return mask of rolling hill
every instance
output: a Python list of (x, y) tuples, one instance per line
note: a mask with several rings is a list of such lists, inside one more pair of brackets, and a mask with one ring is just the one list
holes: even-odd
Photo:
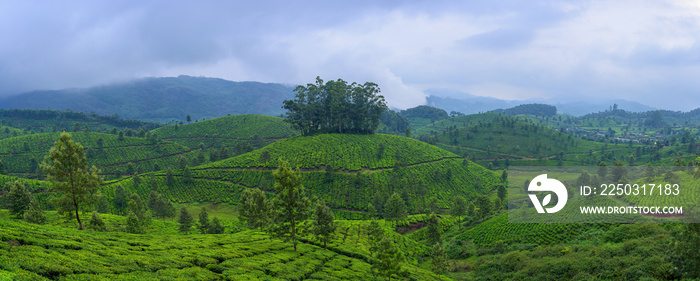
[(298, 167), (302, 174), (302, 179), (308, 193), (324, 200), (335, 210), (347, 210), (350, 217), (363, 217), (362, 212), (371, 201), (375, 206), (383, 206), (383, 201), (393, 192), (404, 193), (409, 201), (409, 209), (413, 212), (425, 210), (430, 197), (435, 196), (442, 207), (447, 207), (455, 195), (462, 195), (468, 198), (491, 191), (500, 180), (495, 174), (452, 153), (409, 138), (389, 135), (366, 135), (323, 134), (312, 136), (299, 136), (281, 140), (257, 150), (231, 158), (191, 168), (191, 179), (187, 180), (183, 170), (174, 170), (174, 180), (169, 185), (164, 172), (154, 173), (152, 179), (156, 182), (153, 186), (134, 184), (132, 179), (117, 180), (106, 187), (106, 196), (113, 196), (114, 187), (118, 184), (144, 197), (153, 187), (165, 197), (178, 202), (221, 202), (237, 203), (243, 189), (258, 187), (267, 192), (274, 192), (272, 172), (277, 166), (277, 158), (289, 160), (292, 167)]
[(281, 139), (299, 135), (297, 131), (292, 129), (288, 123), (284, 122), (282, 118), (260, 115), (246, 114), (242, 115), (225, 116), (184, 125), (171, 125), (159, 128), (153, 131), (159, 138), (186, 146), (192, 148), (198, 148), (201, 142), (207, 148), (227, 146), (225, 147), (234, 147), (242, 143), (249, 143), (251, 147), (256, 149)]
[(250, 113), (270, 115), (277, 115), (283, 112), (280, 106), (283, 100), (293, 98), (293, 87), (280, 84), (253, 82), (235, 82), (214, 78), (179, 76), (177, 77), (147, 78), (129, 82), (88, 88), (31, 92), (0, 99), (0, 108), (57, 109), (68, 109), (81, 112), (93, 112), (103, 115), (118, 115), (125, 118), (163, 122), (168, 122), (172, 120), (184, 120), (188, 114), (195, 120), (208, 119), (233, 114), (246, 114)]
[[(170, 167), (174, 167), (177, 158), (181, 155), (189, 159), (194, 158), (195, 151), (184, 146), (170, 142), (136, 137), (123, 137), (123, 139), (116, 135), (100, 133), (73, 132), (73, 140), (83, 145), (90, 165), (97, 165), (108, 178), (120, 175), (130, 175), (136, 172), (158, 171)], [(29, 178), (35, 178), (42, 174), (38, 167), (53, 145), (60, 133), (42, 133), (21, 136), (0, 140), (0, 159), (3, 163), (4, 173)]]
[(459, 155), (467, 155), (472, 160), (483, 165), (503, 165), (506, 158), (511, 165), (537, 165), (541, 166), (562, 164), (567, 165), (596, 165), (601, 161), (621, 160), (626, 161), (636, 150), (627, 145), (619, 144), (609, 144), (584, 140), (560, 132), (544, 125), (537, 124), (531, 121), (496, 113), (481, 114), (452, 117), (429, 124), (419, 130), (416, 135), (418, 139), (430, 143)]

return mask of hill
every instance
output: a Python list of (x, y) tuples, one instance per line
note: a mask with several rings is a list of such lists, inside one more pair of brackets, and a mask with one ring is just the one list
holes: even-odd
[(432, 144), (462, 156), (466, 155), (472, 160), (483, 165), (498, 167), (505, 165), (538, 165), (542, 166), (551, 165), (596, 165), (601, 161), (625, 160), (636, 151), (631, 146), (620, 144), (608, 144), (580, 139), (553, 129), (545, 125), (537, 124), (532, 121), (496, 113), (487, 113), (454, 117), (429, 124), (417, 131), (418, 139)]
[(508, 115), (517, 115), (524, 114), (538, 116), (552, 116), (556, 115), (557, 110), (558, 109), (554, 106), (543, 104), (523, 104), (510, 108), (493, 110), (493, 112), (502, 113)]
[[(277, 167), (277, 158), (287, 159), (293, 167), (299, 167), (303, 181), (308, 193), (324, 200), (336, 210), (348, 210), (349, 217), (364, 217), (362, 212), (371, 203), (380, 209), (390, 194), (396, 192), (403, 195), (413, 213), (426, 210), (430, 197), (436, 197), (441, 207), (447, 207), (455, 195), (461, 195), (470, 198), (491, 191), (500, 180), (497, 176), (484, 168), (439, 148), (408, 138), (381, 134), (369, 135), (323, 134), (304, 137), (299, 136), (278, 141), (255, 151), (224, 160), (191, 168), (191, 179), (187, 178), (182, 170), (174, 170), (174, 179), (169, 185), (164, 172), (154, 173), (155, 187), (134, 184), (132, 179), (117, 181), (106, 187), (106, 195), (113, 196), (114, 185), (119, 184), (131, 191), (144, 196), (152, 189), (177, 202), (227, 202), (237, 204), (243, 189), (257, 187), (274, 194), (272, 171)], [(345, 216), (339, 211), (336, 216)]]
[(148, 78), (128, 82), (88, 88), (47, 91), (36, 91), (0, 99), (0, 108), (59, 109), (69, 109), (73, 111), (92, 112), (103, 115), (117, 114), (125, 118), (163, 122), (168, 122), (172, 120), (184, 120), (188, 114), (195, 120), (201, 120), (233, 114), (246, 114), (250, 113), (270, 115), (277, 115), (282, 113), (281, 105), (282, 101), (293, 97), (293, 87), (279, 84), (252, 82), (235, 82), (214, 78), (180, 76), (178, 77)]
[[(73, 140), (83, 145), (89, 163), (100, 168), (107, 178), (118, 177), (122, 175), (131, 175), (137, 172), (157, 171), (169, 167), (174, 167), (178, 157), (182, 155), (189, 159), (193, 159), (195, 152), (191, 149), (181, 145), (166, 141), (135, 137), (121, 137), (111, 134), (97, 133), (73, 132)], [(60, 133), (43, 133), (26, 135), (0, 140), (0, 159), (3, 163), (3, 173), (30, 178), (40, 177), (42, 173), (38, 167), (53, 145)]]
[[(75, 131), (76, 124), (78, 124), (78, 131), (84, 131), (87, 125), (91, 131), (100, 132), (107, 132), (114, 129), (121, 130), (127, 128), (134, 130), (142, 128), (147, 130), (156, 128), (162, 126), (162, 124), (128, 119), (122, 119), (116, 114), (110, 116), (98, 115), (94, 112), (89, 114), (67, 110), (63, 111), (44, 109), (0, 109), (0, 124), (6, 126), (23, 130), (27, 133), (52, 132), (57, 132), (64, 131), (68, 132)], [(3, 138), (2, 132), (0, 132), (0, 138)]]
[(227, 146), (225, 147), (234, 147), (242, 143), (246, 143), (256, 149), (281, 139), (298, 135), (299, 133), (281, 118), (261, 115), (247, 114), (220, 117), (216, 118), (184, 125), (171, 125), (159, 128), (153, 131), (159, 138), (186, 146), (192, 148), (198, 148), (201, 142), (207, 148)]

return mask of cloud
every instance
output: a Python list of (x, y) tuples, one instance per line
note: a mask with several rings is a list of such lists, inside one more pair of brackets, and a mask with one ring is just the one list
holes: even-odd
[(425, 103), (425, 89), (442, 88), (501, 98), (516, 99), (555, 97), (559, 99), (592, 99), (611, 96), (669, 108), (686, 110), (700, 106), (697, 101), (686, 97), (700, 90), (696, 77), (700, 66), (700, 6), (693, 1), (644, 2), (636, 1), (503, 1), (371, 1), (349, 2), (327, 1), (76, 1), (66, 2), (2, 1), (0, 6), (0, 96), (38, 89), (84, 87), (147, 76), (202, 75), (238, 81), (249, 80), (295, 84), (310, 83), (317, 75), (327, 80), (341, 78), (347, 81), (378, 83), (391, 106), (403, 108)]

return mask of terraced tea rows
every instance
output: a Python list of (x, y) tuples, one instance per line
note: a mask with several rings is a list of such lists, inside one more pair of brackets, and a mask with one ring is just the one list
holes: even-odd
[[(0, 277), (16, 279), (28, 278), (35, 280), (66, 279), (113, 280), (214, 279), (239, 280), (253, 279), (282, 280), (360, 280), (372, 276), (371, 265), (361, 258), (363, 250), (354, 248), (362, 238), (358, 231), (337, 232), (333, 244), (340, 249), (326, 250), (312, 244), (299, 244), (296, 253), (289, 243), (283, 242), (256, 231), (248, 231), (231, 234), (209, 235), (182, 235), (178, 234), (138, 235), (74, 230), (51, 226), (40, 226), (7, 220), (0, 220), (0, 241), (11, 241), (10, 245), (2, 242), (3, 253), (0, 257)], [(414, 280), (443, 280), (440, 276), (406, 263), (402, 263), (405, 277)], [(163, 222), (174, 230), (174, 223)]]

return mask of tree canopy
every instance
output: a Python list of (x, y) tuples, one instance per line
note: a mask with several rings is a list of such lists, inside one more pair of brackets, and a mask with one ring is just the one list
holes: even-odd
[(354, 82), (350, 84), (341, 79), (324, 82), (321, 78), (317, 76), (315, 84), (300, 85), (294, 90), (296, 94), (295, 99), (284, 101), (283, 108), (287, 110), (286, 119), (292, 126), (304, 135), (309, 135), (317, 133), (348, 133), (373, 134), (379, 123), (379, 118), (387, 108), (383, 95), (377, 95), (381, 91), (376, 83), (368, 82), (360, 85)]

